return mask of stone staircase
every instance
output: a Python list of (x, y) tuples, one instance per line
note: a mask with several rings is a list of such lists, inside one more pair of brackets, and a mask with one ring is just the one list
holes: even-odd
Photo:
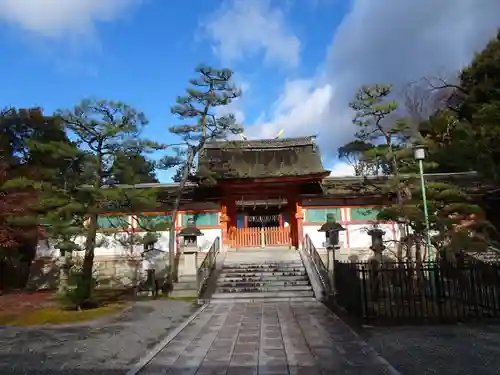
[(227, 252), (225, 260), (216, 282), (215, 291), (212, 296), (211, 302), (230, 302), (239, 301), (244, 302), (265, 300), (270, 302), (286, 300), (291, 301), (308, 301), (315, 300), (313, 291), (305, 268), (297, 251), (286, 248), (266, 248), (264, 249), (243, 249)]

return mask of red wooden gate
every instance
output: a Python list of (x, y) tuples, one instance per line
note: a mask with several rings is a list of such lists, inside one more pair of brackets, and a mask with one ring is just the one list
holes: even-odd
[(271, 227), (269, 228), (235, 228), (231, 234), (231, 245), (233, 248), (250, 247), (273, 246), (285, 246), (291, 244), (290, 229), (289, 227)]

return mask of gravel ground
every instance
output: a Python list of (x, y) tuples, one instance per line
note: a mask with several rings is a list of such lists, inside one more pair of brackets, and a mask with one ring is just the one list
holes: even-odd
[(134, 363), (178, 325), (189, 317), (196, 310), (192, 303), (184, 301), (165, 300), (138, 302), (118, 316), (85, 324), (61, 327), (0, 327), (0, 375), (39, 374), (66, 374), (79, 375), (100, 374), (105, 375), (124, 374), (130, 365)]
[(416, 327), (396, 327), (384, 328), (380, 327), (365, 329), (361, 334), (367, 342), (371, 345), (387, 360), (404, 375), (424, 375), (428, 374), (451, 375), (487, 375), (500, 374), (500, 326), (459, 326)]

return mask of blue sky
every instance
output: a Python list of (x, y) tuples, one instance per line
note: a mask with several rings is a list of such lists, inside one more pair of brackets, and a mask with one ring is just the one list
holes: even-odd
[[(0, 94), (0, 105), (18, 107), (41, 106), (48, 112), (73, 106), (86, 97), (121, 100), (145, 112), (150, 121), (144, 136), (167, 143), (171, 141), (167, 127), (174, 122), (169, 110), (177, 95), (182, 94), (198, 63), (232, 68), (235, 72), (235, 79), (245, 94), (232, 108), (245, 127), (245, 134), (252, 138), (270, 137), (285, 128), (284, 136), (317, 134), (323, 151), (325, 166), (338, 174), (351, 174), (351, 168), (335, 160), (336, 148), (352, 139), (353, 130), (348, 103), (359, 84), (385, 82), (400, 85), (428, 74), (454, 73), (469, 61), (474, 51), (483, 47), (500, 23), (500, 3), (496, 0), (483, 0), (481, 9), (471, 0), (422, 0), (418, 2), (405, 0), (91, 0), (0, 0), (3, 12), (0, 16), (0, 60), (3, 88)], [(162, 180), (169, 174), (161, 173)]]

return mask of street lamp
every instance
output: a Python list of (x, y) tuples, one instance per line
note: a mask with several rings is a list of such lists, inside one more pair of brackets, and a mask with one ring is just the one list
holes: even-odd
[(423, 161), (426, 156), (426, 147), (422, 145), (415, 145), (414, 148), (414, 158), (418, 161), (420, 178), (421, 190), (424, 212), (424, 217), (426, 232), (426, 248), (429, 262), (433, 262), (433, 255), (431, 249), (431, 245), (430, 230), (428, 210), (426, 194), (426, 190), (423, 169)]
[(433, 253), (431, 248), (431, 244), (430, 229), (428, 212), (425, 183), (423, 171), (423, 161), (426, 157), (425, 146), (421, 145), (416, 145), (414, 148), (414, 158), (418, 161), (419, 167), (421, 190), (424, 209), (424, 216), (426, 231), (426, 249), (428, 256), (428, 260), (431, 265), (430, 274), (430, 291), (432, 296), (435, 297), (436, 295), (436, 288), (437, 284), (436, 279), (435, 264), (431, 263), (434, 261)]

